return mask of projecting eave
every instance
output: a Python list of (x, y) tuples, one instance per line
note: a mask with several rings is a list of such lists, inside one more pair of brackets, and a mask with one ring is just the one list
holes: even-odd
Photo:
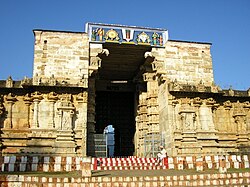
[(206, 42), (201, 42), (191, 41), (177, 40), (170, 40), (170, 39), (167, 41), (174, 42), (187, 43), (201, 44), (212, 45), (212, 43)]
[(86, 32), (82, 32), (72, 31), (68, 31), (54, 30), (39, 29), (33, 29), (33, 33), (37, 32), (35, 31), (46, 32), (52, 32), (65, 33), (69, 33), (82, 34), (86, 34)]

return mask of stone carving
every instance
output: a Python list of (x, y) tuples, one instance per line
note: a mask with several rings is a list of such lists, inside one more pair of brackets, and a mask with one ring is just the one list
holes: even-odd
[(108, 49), (102, 49), (102, 46), (97, 46), (96, 50), (91, 51), (90, 54), (91, 54), (89, 64), (89, 76), (91, 76), (95, 74), (99, 67), (101, 67), (101, 63), (102, 59), (99, 57), (104, 54), (107, 56), (109, 55), (109, 53)]
[(152, 73), (144, 73), (143, 76), (143, 80), (146, 81), (154, 81), (156, 78), (154, 74)]
[(39, 128), (39, 117), (38, 119), (39, 113), (39, 103), (43, 98), (43, 97), (40, 92), (36, 91), (37, 92), (32, 93), (32, 98), (34, 102), (34, 112), (33, 121), (34, 125), (33, 123), (33, 128)]
[(170, 90), (173, 91), (180, 91), (182, 88), (178, 82), (176, 78), (171, 84), (170, 82)]
[(232, 108), (232, 104), (229, 100), (225, 102), (224, 101), (223, 105), (226, 110), (230, 110), (228, 109)]
[(13, 87), (13, 80), (11, 76), (10, 75), (6, 81), (6, 87), (11, 88)]
[(193, 104), (196, 106), (200, 106), (202, 103), (202, 101), (200, 97), (195, 97), (193, 100)]
[(52, 76), (49, 78), (48, 83), (50, 86), (55, 86), (57, 84), (57, 80), (55, 78), (53, 73)]
[(51, 101), (55, 101), (59, 98), (58, 97), (57, 93), (53, 92), (51, 92), (47, 95), (47, 99)]
[(86, 78), (82, 77), (79, 82), (78, 85), (78, 86), (86, 88), (88, 87), (88, 78)]
[(211, 88), (211, 92), (216, 93), (218, 93), (219, 89), (220, 90), (218, 86), (213, 82), (212, 83)]
[(152, 63), (152, 67), (153, 71), (165, 70), (164, 69), (164, 63), (159, 61), (155, 61)]
[(145, 58), (152, 57), (150, 58), (155, 58), (155, 56), (151, 53), (153, 52), (145, 52), (144, 57)]
[(31, 84), (31, 80), (33, 79), (29, 79), (29, 78), (25, 76), (23, 80), (21, 81), (21, 85), (27, 85)]
[(81, 92), (83, 93), (79, 93), (76, 98), (79, 103), (81, 101), (87, 103), (88, 95), (88, 93), (86, 92)]
[(4, 112), (5, 112), (5, 108), (0, 99), (0, 117), (3, 116)]
[(200, 80), (199, 85), (198, 83), (197, 88), (198, 92), (205, 92), (206, 90), (206, 88), (203, 81), (204, 80)]
[(33, 76), (33, 85), (40, 85), (41, 83), (41, 77), (39, 77), (37, 73)]
[(246, 108), (248, 108), (249, 110), (250, 106), (250, 102), (248, 101), (247, 101), (243, 103), (243, 107)]
[(72, 130), (73, 128), (72, 123), (75, 107), (74, 108), (72, 101), (71, 103), (72, 95), (70, 94), (63, 94), (60, 100), (60, 103), (57, 109), (58, 109), (59, 112), (58, 113), (60, 121), (60, 124), (59, 129), (62, 130)]
[(235, 120), (235, 122), (237, 125), (237, 132), (243, 134), (241, 133), (246, 133), (247, 128), (246, 121), (246, 115), (243, 107), (244, 105), (244, 104), (239, 102), (238, 100), (237, 103), (234, 104), (234, 107), (233, 116)]
[(104, 55), (109, 56), (109, 50), (107, 49), (102, 49), (101, 53), (98, 54), (106, 54)]
[(194, 130), (196, 129), (195, 122), (196, 120), (196, 116), (195, 112), (187, 111), (183, 111), (179, 114), (181, 115), (182, 125), (184, 131), (187, 130)]
[(205, 103), (206, 101), (206, 105), (211, 106), (213, 106), (216, 102), (213, 98), (210, 98), (206, 99)]
[(229, 91), (229, 96), (234, 96), (234, 89), (233, 91), (232, 86), (230, 86)]
[(238, 134), (243, 134), (244, 132), (244, 135), (247, 131), (246, 119), (246, 115), (242, 114), (241, 115), (239, 114), (235, 115), (234, 116), (235, 122), (237, 125), (237, 130)]

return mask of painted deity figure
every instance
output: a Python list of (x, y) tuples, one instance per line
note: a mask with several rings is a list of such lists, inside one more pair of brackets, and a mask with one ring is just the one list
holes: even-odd
[(158, 34), (154, 32), (152, 36), (152, 39), (153, 45), (157, 45), (158, 44), (159, 36)]
[(94, 41), (96, 41), (97, 31), (98, 30), (92, 30), (91, 40)]
[(97, 28), (97, 33), (99, 37), (99, 41), (103, 41), (104, 31), (104, 29), (103, 28), (99, 28), (98, 30)]

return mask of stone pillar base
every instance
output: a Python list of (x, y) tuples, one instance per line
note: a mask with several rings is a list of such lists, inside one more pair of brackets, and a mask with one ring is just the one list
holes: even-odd
[(91, 157), (84, 157), (83, 159), (82, 157), (81, 165), (82, 173), (82, 177), (90, 177), (92, 176), (91, 165)]

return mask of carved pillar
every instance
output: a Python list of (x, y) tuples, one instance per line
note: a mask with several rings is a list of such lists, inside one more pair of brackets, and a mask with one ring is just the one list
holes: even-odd
[(213, 132), (215, 131), (215, 128), (213, 120), (212, 106), (216, 103), (215, 102), (213, 98), (208, 98), (210, 99), (207, 99), (203, 101), (201, 106), (200, 107), (199, 114), (201, 125), (201, 130), (203, 130)]
[(137, 143), (136, 147), (137, 151), (137, 156), (139, 156), (143, 157), (144, 149), (145, 144), (144, 146), (145, 135), (147, 134), (148, 130), (148, 126), (147, 107), (147, 103), (146, 101), (147, 97), (147, 93), (145, 92), (140, 92), (139, 95), (138, 105), (136, 121), (136, 132), (137, 136), (135, 138), (138, 140), (136, 141)]
[(42, 96), (39, 92), (35, 91), (37, 92), (35, 92), (32, 94), (32, 98), (34, 103), (34, 107), (33, 120), (32, 128), (39, 128), (39, 103), (43, 97)]
[(54, 151), (58, 154), (75, 155), (76, 151), (76, 143), (74, 139), (73, 126), (73, 118), (75, 114), (75, 108), (71, 100), (72, 100), (72, 95), (70, 94), (63, 94), (61, 97), (60, 102), (57, 108), (58, 112), (59, 122), (59, 129), (57, 129), (57, 134)]
[(208, 98), (207, 100), (206, 98), (206, 102), (205, 100), (207, 106), (209, 109), (209, 114), (210, 118), (209, 116), (210, 120), (208, 126), (210, 131), (215, 131), (214, 117), (213, 112), (213, 108), (216, 107), (217, 107), (216, 102), (213, 98)]
[(232, 126), (231, 121), (231, 116), (232, 118), (231, 113), (232, 103), (229, 101), (227, 101), (223, 103), (224, 108), (226, 113), (226, 117), (225, 120), (227, 127), (227, 132), (232, 133), (234, 132), (232, 127), (231, 124)]
[(24, 102), (27, 107), (27, 126), (26, 124), (27, 128), (30, 128), (30, 106), (32, 103), (32, 98), (28, 95), (30, 94), (26, 94), (23, 100), (24, 100)]
[(78, 120), (79, 120), (76, 127), (75, 128), (76, 133), (79, 129), (79, 132), (81, 132), (81, 153), (83, 157), (87, 156), (87, 106), (88, 94), (86, 90), (85, 92), (78, 94), (76, 99), (78, 103), (79, 107), (78, 112), (79, 112), (78, 116)]
[(174, 128), (175, 132), (179, 131), (178, 132), (182, 129), (181, 128), (178, 118), (177, 106), (179, 103), (178, 99), (177, 99), (173, 97), (171, 101), (172, 109), (173, 113), (172, 111), (173, 124), (174, 123), (173, 125), (175, 125)]
[(9, 93), (5, 98), (8, 106), (7, 109), (7, 118), (4, 123), (4, 128), (13, 128), (12, 117), (13, 113), (12, 115), (12, 110), (14, 102), (16, 101), (16, 97), (11, 93)]
[(90, 156), (95, 156), (94, 138), (95, 130), (95, 94), (95, 80), (94, 78), (90, 78), (89, 81), (88, 92), (88, 96), (87, 113), (87, 145), (88, 143), (87, 150), (87, 154)]
[(243, 107), (244, 105), (245, 104), (241, 104), (238, 100), (238, 102), (234, 104), (234, 110), (233, 115), (235, 123), (237, 126), (237, 132), (238, 138), (238, 142), (248, 142), (247, 131), (246, 114)]
[(182, 109), (179, 114), (181, 115), (181, 119), (182, 123), (183, 133), (190, 132), (195, 132), (196, 128), (196, 123), (195, 125), (196, 119), (196, 115), (194, 110), (184, 109)]
[[(193, 99), (193, 104), (196, 108), (196, 109), (198, 112), (199, 113), (201, 105), (202, 105), (202, 99), (201, 101), (200, 97), (197, 97)], [(197, 128), (196, 126), (197, 131), (201, 131), (202, 130), (202, 126), (199, 119), (200, 117), (198, 114), (197, 119)]]
[(104, 55), (108, 56), (109, 55), (109, 51), (107, 49), (103, 49), (103, 48), (102, 44), (92, 43), (90, 43), (90, 58), (88, 70), (89, 74), (88, 87), (88, 91), (89, 95), (88, 100), (88, 109), (87, 130), (88, 138), (87, 136), (88, 142), (88, 155), (93, 156), (95, 156), (94, 137), (95, 129), (95, 82), (96, 74), (98, 70), (99, 67), (101, 67), (101, 56)]
[(91, 75), (95, 74), (99, 67), (101, 67), (101, 56), (104, 55), (108, 56), (109, 55), (109, 51), (107, 49), (103, 49), (103, 48), (102, 44), (96, 44), (90, 43), (90, 55), (89, 68), (88, 66), (89, 72), (89, 76), (93, 76)]
[(192, 100), (188, 98), (182, 98), (181, 101), (181, 105), (179, 113), (182, 126), (181, 128), (182, 130), (182, 138), (181, 142), (183, 142), (179, 145), (179, 149), (178, 151), (179, 153), (184, 155), (195, 154), (200, 154), (202, 149), (202, 147), (199, 143), (197, 137), (197, 115), (194, 107), (192, 104)]
[(149, 57), (154, 58), (154, 60), (151, 65), (152, 65), (152, 70), (155, 71), (156, 76), (157, 76), (159, 81), (161, 82), (165, 82), (167, 79), (167, 72), (165, 67), (164, 60), (165, 49), (161, 48), (152, 48), (152, 51), (150, 52), (145, 53), (145, 58), (149, 56)]
[(55, 128), (55, 102), (57, 101), (58, 97), (56, 93), (52, 92), (51, 91), (48, 95), (48, 100), (50, 104), (50, 112), (49, 117), (48, 128)]
[(5, 111), (4, 104), (3, 106), (2, 99), (0, 97), (0, 118), (1, 118)]

